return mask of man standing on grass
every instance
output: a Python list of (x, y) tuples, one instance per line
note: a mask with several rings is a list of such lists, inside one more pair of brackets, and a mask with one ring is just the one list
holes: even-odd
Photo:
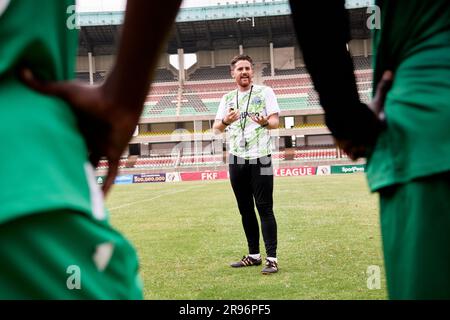
[(280, 110), (274, 93), (271, 88), (253, 84), (253, 63), (251, 57), (244, 55), (238, 55), (230, 62), (231, 74), (237, 85), (237, 89), (225, 94), (221, 100), (214, 125), (214, 129), (223, 132), (227, 127), (230, 154), (229, 159), (229, 171), (231, 183), (242, 219), (243, 228), (247, 239), (249, 254), (237, 262), (231, 264), (232, 267), (242, 267), (258, 265), (262, 263), (259, 244), (259, 226), (254, 207), (255, 203), (258, 210), (261, 222), (261, 227), (267, 255), (265, 266), (262, 271), (264, 275), (278, 272), (277, 249), (277, 225), (273, 210), (273, 169), (271, 159), (271, 146), (270, 129), (278, 129)]

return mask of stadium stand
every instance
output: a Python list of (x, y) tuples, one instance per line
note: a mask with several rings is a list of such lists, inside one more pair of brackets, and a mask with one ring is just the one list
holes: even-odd
[[(77, 72), (75, 76), (76, 79), (84, 82), (88, 82), (90, 81), (90, 77), (89, 72)], [(94, 83), (99, 83), (103, 82), (106, 76), (106, 72), (94, 72), (93, 75), (93, 79)]]
[(214, 68), (210, 67), (201, 67), (196, 70), (191, 74), (189, 75), (189, 79), (187, 80), (194, 81), (215, 80), (225, 79), (229, 79), (230, 77), (230, 69), (228, 65), (224, 66), (218, 66)]
[(372, 56), (365, 57), (363, 56), (354, 56), (353, 58), (354, 66), (355, 70), (361, 70), (368, 69), (372, 69)]
[(323, 149), (301, 150), (296, 150), (295, 152), (294, 159), (297, 160), (315, 160), (332, 159), (336, 159), (338, 156), (336, 148), (325, 148), (327, 149)]
[(292, 75), (290, 76), (282, 76), (280, 77), (278, 76), (266, 78), (265, 77), (264, 84), (273, 88), (273, 89), (280, 88), (303, 87), (312, 87), (312, 82), (309, 76)]
[[(165, 156), (145, 157), (136, 158), (133, 164), (133, 168), (151, 168), (155, 167), (162, 168), (174, 168), (178, 167), (201, 166), (215, 166), (223, 164), (222, 162), (223, 158), (222, 155), (214, 155), (203, 156), (205, 155), (183, 156), (179, 157), (176, 155), (169, 155)], [(120, 161), (119, 168), (129, 168), (131, 163), (129, 159), (121, 159)], [(98, 165), (98, 169), (108, 169), (107, 161), (101, 160)]]
[(100, 83), (104, 81), (106, 76), (106, 72), (96, 72), (93, 74), (94, 82), (95, 83)]
[[(142, 117), (151, 118), (163, 116), (215, 115), (221, 98), (225, 93), (235, 89), (235, 85), (233, 81), (228, 78), (226, 81), (215, 78), (215, 80), (208, 80), (186, 81), (181, 88), (176, 82), (167, 82), (154, 84), (147, 99), (147, 104)], [(285, 75), (278, 75), (274, 77), (263, 77), (263, 84), (273, 88), (278, 100), (281, 110), (286, 111), (297, 110), (320, 109), (318, 97), (314, 89), (310, 78), (308, 74), (304, 74), (304, 68), (296, 68), (295, 72), (302, 72), (297, 74), (293, 73)], [(372, 69), (359, 69), (356, 73), (357, 84), (361, 97), (364, 102), (369, 102), (372, 91)], [(368, 64), (368, 58), (358, 57), (360, 61), (364, 61)], [(181, 95), (178, 94), (178, 90), (182, 90)], [(203, 68), (205, 73), (207, 68)], [(209, 68), (213, 70), (218, 68)]]
[(275, 67), (275, 76), (294, 75), (308, 74), (308, 73), (305, 67), (297, 67), (293, 69), (276, 69)]
[(154, 82), (158, 83), (163, 82), (173, 82), (177, 81), (177, 78), (170, 70), (166, 69), (158, 68), (154, 74), (153, 81)]
[(189, 93), (191, 94), (186, 94), (182, 95), (181, 100), (181, 107), (179, 115), (199, 115), (210, 114), (214, 113), (216, 109), (210, 110), (208, 106), (204, 104), (202, 100), (198, 95), (194, 93)]
[(90, 77), (89, 72), (77, 72), (75, 76), (76, 79), (84, 82), (88, 82), (90, 81)]
[[(138, 158), (134, 157), (124, 158), (120, 160), (119, 168), (123, 169), (125, 168), (148, 169), (157, 168), (164, 169), (181, 169), (185, 167), (200, 167), (223, 166), (223, 155), (184, 155), (180, 156), (173, 153), (168, 154), (144, 157), (142, 156)], [(319, 164), (322, 160), (324, 161), (338, 159), (338, 153), (336, 147), (320, 147), (322, 148), (310, 149), (294, 149), (294, 161), (314, 161)], [(283, 151), (277, 151), (272, 153), (272, 156), (274, 163), (286, 162), (286, 153)], [(104, 170), (108, 168), (107, 162), (105, 160), (101, 160), (97, 168)], [(340, 156), (346, 158), (346, 156), (342, 154)], [(166, 152), (172, 152), (171, 150), (166, 150)]]
[(155, 96), (164, 96), (164, 95), (177, 93), (179, 87), (178, 83), (170, 82), (171, 83), (156, 84), (152, 84), (148, 97)]
[(148, 117), (171, 116), (175, 116), (177, 111), (177, 107), (178, 97), (179, 96), (171, 94), (169, 95), (161, 96), (159, 101), (155, 104), (146, 104), (143, 112), (142, 117)]
[(220, 93), (222, 94), (232, 90), (236, 90), (236, 86), (229, 76), (228, 81), (224, 82), (225, 81), (218, 82), (206, 81), (186, 82), (183, 89), (187, 92), (196, 92), (200, 93), (213, 92)]
[(265, 77), (270, 77), (271, 75), (271, 68), (270, 64), (264, 64), (262, 67), (262, 76)]
[[(144, 170), (155, 168), (180, 168), (217, 166), (223, 163), (223, 155), (192, 154), (173, 155), (171, 148), (174, 128), (184, 129), (187, 135), (197, 132), (206, 132), (204, 125), (208, 128), (214, 120), (222, 95), (237, 88), (229, 71), (228, 61), (236, 54), (241, 44), (245, 54), (251, 55), (255, 61), (255, 83), (269, 86), (274, 89), (281, 111), (281, 123), (285, 123), (285, 117), (291, 117), (294, 122), (291, 129), (280, 130), (281, 149), (272, 154), (274, 160), (286, 163), (293, 161), (347, 161), (334, 145), (330, 145), (332, 140), (323, 122), (323, 112), (309, 75), (302, 63), (302, 58), (297, 47), (291, 19), (287, 13), (270, 10), (279, 6), (282, 1), (265, 1), (262, 19), (256, 17), (254, 26), (249, 29), (243, 24), (234, 26), (229, 18), (220, 19), (200, 16), (205, 8), (198, 8), (199, 19), (193, 21), (191, 12), (186, 21), (177, 21), (176, 32), (169, 41), (165, 58), (161, 60), (153, 76), (153, 82), (145, 103), (139, 132), (134, 143), (147, 144), (137, 159), (128, 160), (126, 153), (121, 163), (121, 168)], [(361, 30), (361, 26), (365, 25), (366, 8), (362, 8), (349, 11), (354, 38), (350, 44), (350, 52), (355, 53), (353, 59), (357, 84), (361, 99), (368, 104), (372, 93), (372, 63), (371, 48), (367, 44), (371, 34), (369, 30)], [(88, 52), (93, 52), (94, 66), (103, 68), (111, 60), (114, 50), (109, 51), (104, 39), (114, 38), (112, 32), (117, 29), (91, 26), (92, 14), (87, 18), (89, 23), (82, 28), (79, 53), (82, 64), (76, 78), (89, 83), (89, 74), (86, 70)], [(186, 70), (186, 79), (180, 80), (175, 68), (166, 64), (170, 55), (178, 53), (181, 48), (186, 53), (197, 53), (197, 62)], [(273, 43), (273, 48), (291, 48), (287, 52), (294, 52), (294, 57), (283, 56), (277, 57), (276, 51), (269, 51), (269, 43)], [(280, 69), (282, 59), (295, 59), (295, 69)], [(109, 70), (93, 73), (94, 83), (101, 83)], [(230, 4), (215, 9), (230, 13), (240, 8)], [(98, 169), (105, 169), (106, 162), (102, 160)], [(274, 75), (271, 74), (271, 63), (274, 63)], [(289, 142), (291, 136), (294, 145), (291, 149)], [(153, 143), (165, 145), (152, 146)], [(232, 22), (237, 22), (232, 15)], [(210, 121), (209, 125), (201, 122)]]

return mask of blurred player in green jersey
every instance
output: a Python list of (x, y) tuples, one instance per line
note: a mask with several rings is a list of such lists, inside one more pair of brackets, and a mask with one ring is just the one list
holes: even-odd
[(431, 299), (450, 298), (450, 185), (450, 44), (450, 2), (446, 0), (425, 1), (417, 0), (379, 0), (375, 2), (379, 7), (381, 28), (374, 30), (374, 99), (370, 107), (360, 102), (357, 91), (351, 58), (346, 46), (349, 40), (348, 19), (343, 0), (324, 3), (320, 1), (297, 0), (290, 2), (297, 34), (306, 65), (310, 73), (326, 115), (327, 124), (339, 144), (352, 159), (367, 156), (367, 176), (370, 188), (380, 193), (381, 226), (389, 297), (393, 299)]
[[(142, 290), (138, 273), (138, 261), (135, 251), (128, 241), (109, 224), (102, 198), (111, 186), (117, 173), (119, 159), (135, 129), (148, 91), (152, 73), (181, 1), (157, 1), (128, 0), (122, 36), (116, 61), (110, 75), (101, 86), (90, 86), (72, 81), (78, 42), (77, 30), (69, 27), (69, 11), (75, 0), (13, 1), (0, 0), (0, 135), (2, 143), (0, 168), (0, 299), (142, 299)], [(109, 160), (109, 172), (102, 192), (95, 183), (94, 168), (101, 156)]]

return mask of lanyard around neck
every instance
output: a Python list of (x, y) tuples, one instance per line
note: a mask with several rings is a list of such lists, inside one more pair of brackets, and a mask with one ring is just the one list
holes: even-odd
[[(245, 130), (247, 119), (249, 105), (252, 93), (253, 87), (253, 85), (251, 85), (251, 87), (249, 95), (247, 102), (247, 103), (244, 120), (244, 124), (242, 124), (242, 117), (240, 120), (240, 126), (242, 130), (243, 136)], [(237, 89), (236, 98), (236, 102), (237, 110), (239, 110), (239, 98), (238, 100), (239, 89)]]

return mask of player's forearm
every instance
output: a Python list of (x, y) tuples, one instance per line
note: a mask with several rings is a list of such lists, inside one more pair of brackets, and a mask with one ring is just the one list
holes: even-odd
[(328, 1), (324, 8), (322, 2), (306, 0), (290, 0), (295, 27), (305, 63), (313, 81), (315, 87), (319, 94), (320, 102), (326, 113), (327, 124), (335, 135), (350, 135), (354, 133), (345, 132), (355, 125), (349, 122), (349, 115), (355, 116), (360, 112), (362, 118), (370, 117), (360, 102), (355, 79), (352, 60), (347, 48), (347, 44), (350, 39), (348, 17), (343, 0)]
[(350, 54), (347, 49), (347, 44), (350, 39), (348, 17), (343, 0), (335, 0), (327, 2), (324, 9), (323, 3), (317, 1), (303, 0), (291, 0), (291, 6), (294, 17), (294, 22), (300, 46), (302, 50), (304, 60), (316, 88), (321, 96), (321, 102), (325, 108), (330, 107), (346, 105), (359, 102), (358, 94), (353, 70), (353, 66)]
[(273, 129), (278, 129), (279, 125), (279, 118), (277, 117), (272, 117), (274, 116), (270, 117), (267, 121), (268, 121), (268, 125), (265, 127), (270, 130)]
[(128, 0), (122, 34), (116, 61), (111, 73), (104, 84), (105, 94), (108, 99), (114, 99), (115, 103), (128, 108), (134, 108), (140, 111), (147, 96), (153, 72), (156, 67), (159, 56), (166, 42), (168, 36), (182, 0), (151, 1), (145, 0)]
[(223, 124), (221, 120), (216, 120), (213, 125), (213, 129), (216, 131), (219, 131), (219, 133), (223, 133), (227, 126)]

